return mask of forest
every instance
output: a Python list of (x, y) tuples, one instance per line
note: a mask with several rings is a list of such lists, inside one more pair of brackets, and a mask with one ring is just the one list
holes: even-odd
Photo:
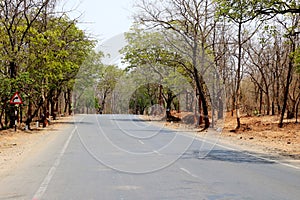
[[(1, 0), (0, 7), (1, 23), (0, 80), (0, 119), (1, 129), (13, 128), (16, 119), (27, 126), (38, 119), (81, 113), (115, 114), (120, 113), (158, 115), (162, 113), (169, 122), (181, 120), (172, 113), (185, 111), (194, 114), (194, 124), (205, 129), (222, 123), (227, 112), (236, 117), (236, 130), (242, 127), (242, 116), (279, 115), (278, 127), (283, 127), (286, 118), (298, 123), (300, 98), (300, 72), (299, 23), (300, 6), (298, 1), (247, 0), (168, 0), (164, 1), (150, 0), (138, 0), (134, 7), (134, 23), (131, 28), (125, 35), (127, 45), (121, 49), (123, 67), (103, 64), (102, 60), (106, 55), (96, 50), (96, 41), (77, 26), (78, 20), (69, 18), (67, 13), (59, 13), (55, 11), (56, 0)], [(18, 91), (24, 102), (20, 105), (10, 104), (12, 95)]]
[[(55, 9), (56, 2), (52, 0), (1, 0), (0, 5), (0, 35), (1, 33), (0, 42), (1, 47), (0, 55), (1, 59), (0, 72), (0, 119), (1, 129), (13, 128), (17, 119), (19, 123), (25, 123), (29, 126), (33, 120), (42, 116), (54, 116), (61, 112), (71, 114), (72, 85), (79, 69), (86, 56), (93, 50), (95, 42), (76, 26), (76, 20), (69, 19), (65, 13), (57, 13)], [(15, 92), (18, 92), (24, 104), (16, 105), (10, 103), (11, 97)], [(64, 107), (58, 104), (60, 96), (64, 101)]]

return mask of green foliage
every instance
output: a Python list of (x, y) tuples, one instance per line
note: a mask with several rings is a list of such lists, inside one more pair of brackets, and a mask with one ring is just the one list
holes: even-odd
[[(165, 36), (160, 31), (154, 32), (148, 31), (141, 29), (136, 25), (132, 27), (131, 31), (125, 34), (128, 45), (124, 47), (120, 52), (124, 54), (123, 61), (124, 63), (128, 64), (127, 71), (129, 71), (135, 68), (144, 67), (145, 71), (155, 71), (159, 74), (160, 69), (164, 68), (168, 68), (168, 70), (174, 70), (184, 76), (189, 76), (187, 72), (184, 68), (192, 68), (191, 63), (188, 59), (183, 56), (170, 46), (166, 40)], [(191, 78), (189, 81), (191, 82)]]
[(97, 87), (102, 90), (108, 91), (112, 91), (114, 88), (119, 79), (123, 74), (123, 70), (119, 69), (117, 66), (111, 65), (107, 65), (109, 66), (104, 66), (100, 72), (99, 73), (98, 78), (98, 82)]
[[(190, 87), (192, 83), (192, 78), (191, 73), (186, 69), (188, 68), (191, 72), (192, 66), (188, 58), (181, 54), (169, 44), (171, 42), (166, 40), (166, 35), (160, 32), (153, 32), (144, 30), (135, 25), (130, 32), (126, 33), (126, 38), (129, 44), (123, 48), (121, 52), (124, 56), (123, 61), (128, 65), (127, 70), (129, 73), (129, 79), (135, 84), (132, 87), (135, 91), (130, 98), (130, 108), (135, 113), (142, 113), (146, 108), (158, 103), (159, 94), (157, 94), (161, 84), (162, 93), (161, 96), (165, 101), (167, 106), (171, 106), (171, 105), (179, 94)], [(174, 40), (174, 42), (180, 42), (175, 40)]]
[(106, 100), (112, 92), (120, 77), (124, 74), (123, 70), (113, 65), (109, 65), (107, 66), (102, 63), (101, 60), (103, 57), (103, 53), (101, 52), (98, 53), (94, 51), (91, 51), (86, 60), (82, 64), (76, 79), (74, 87), (75, 105), (77, 111), (80, 112), (84, 108), (90, 108), (95, 109), (98, 111), (104, 109), (105, 107)]
[(222, 16), (228, 18), (236, 23), (240, 23), (242, 24), (252, 20), (256, 18), (259, 14), (256, 12), (257, 8), (261, 6), (261, 2), (260, 1), (252, 0), (237, 0), (239, 1), (233, 0), (214, 0), (217, 5), (217, 10), (216, 14), (218, 18)]
[(259, 2), (259, 7), (257, 7), (256, 11), (257, 13), (267, 15), (274, 16), (278, 14), (282, 14), (299, 13), (299, 7), (300, 9), (299, 2), (296, 0), (292, 0), (288, 1), (282, 0), (261, 0), (256, 2)]
[(295, 52), (294, 55), (294, 62), (296, 66), (296, 70), (298, 74), (299, 73), (300, 75), (300, 47), (298, 47)]
[[(45, 101), (52, 98), (53, 91), (60, 91), (66, 88), (71, 88), (79, 69), (89, 52), (94, 48), (95, 42), (87, 37), (85, 33), (77, 27), (76, 22), (65, 16), (58, 17), (48, 14), (46, 20), (43, 12), (39, 12), (40, 7), (33, 5), (25, 12), (13, 12), (13, 10), (7, 10), (7, 12), (2, 12), (1, 16), (6, 14), (8, 15), (0, 18), (0, 57), (1, 61), (0, 70), (0, 102), (5, 102), (9, 99), (13, 92), (18, 91), (24, 96), (23, 102), (27, 105), (30, 99), (37, 109), (41, 99)], [(6, 109), (6, 105), (3, 104), (0, 111)]]
[(130, 100), (129, 108), (134, 112), (132, 113), (139, 114), (137, 113), (143, 114), (146, 108), (158, 103), (157, 100), (157, 91), (158, 85), (152, 84), (147, 84), (140, 87), (135, 91)]
[(106, 101), (109, 95), (111, 95), (116, 85), (120, 80), (120, 78), (124, 75), (124, 71), (116, 66), (112, 65), (107, 65), (109, 66), (103, 66), (97, 75), (96, 89), (96, 93), (97, 93), (99, 97), (99, 101), (101, 102), (101, 108), (104, 109), (105, 107)]
[(133, 27), (131, 31), (125, 34), (125, 37), (128, 42), (128, 45), (121, 50), (121, 53), (125, 54), (124, 59), (123, 57), (124, 62), (130, 63), (128, 69), (151, 63), (157, 63), (161, 61), (166, 55), (164, 51), (163, 45), (162, 40), (163, 42), (163, 37), (160, 33), (156, 32), (150, 32), (144, 31), (144, 30), (137, 27)]
[[(74, 81), (74, 87), (75, 107), (79, 112), (82, 107), (84, 107), (87, 105), (91, 105), (91, 108), (95, 108), (97, 109), (101, 106), (97, 107), (98, 101), (96, 101), (95, 93), (95, 89), (97, 85), (97, 82), (99, 78), (99, 74), (104, 66), (101, 61), (103, 57), (103, 53), (92, 50), (88, 54), (86, 58), (81, 65), (81, 66), (75, 80)], [(93, 106), (90, 102), (95, 102)], [(72, 87), (73, 84), (72, 84), (68, 87)], [(85, 103), (85, 102), (89, 102), (89, 103)]]

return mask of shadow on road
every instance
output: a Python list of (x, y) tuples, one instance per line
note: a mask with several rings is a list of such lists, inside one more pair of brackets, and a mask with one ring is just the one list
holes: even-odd
[(250, 152), (244, 151), (224, 150), (212, 150), (209, 152), (202, 152), (198, 150), (191, 151), (187, 151), (184, 155), (183, 153), (182, 159), (193, 159), (206, 160), (221, 161), (225, 162), (242, 163), (264, 164), (274, 164), (275, 162), (270, 159), (274, 159), (267, 155), (263, 155)]
[(122, 119), (118, 118), (120, 119), (110, 119), (114, 121), (125, 122), (131, 122), (129, 121), (136, 122), (144, 122), (147, 120), (139, 119)]

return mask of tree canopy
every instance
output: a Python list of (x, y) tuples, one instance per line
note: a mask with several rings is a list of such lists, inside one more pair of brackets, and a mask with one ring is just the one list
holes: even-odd
[[(2, 128), (8, 127), (8, 123), (12, 126), (14, 122), (14, 108), (9, 105), (9, 101), (11, 96), (14, 92), (19, 91), (23, 98), (24, 102), (23, 109), (27, 108), (25, 113), (26, 119), (28, 126), (35, 116), (36, 117), (41, 108), (45, 116), (49, 111), (52, 116), (57, 110), (58, 98), (62, 92), (66, 91), (72, 87), (71, 81), (75, 78), (80, 67), (88, 54), (94, 47), (95, 41), (87, 37), (86, 33), (78, 28), (76, 24), (76, 20), (71, 20), (64, 14), (59, 16), (54, 13), (55, 1), (45, 1), (41, 0), (29, 1), (26, 0), (10, 2), (5, 0), (0, 3), (1, 13), (0, 25), (1, 43), (2, 48), (0, 52), (1, 62), (0, 70), (1, 86), (2, 91), (0, 96), (1, 106), (1, 112), (0, 119)], [(4, 116), (4, 125), (2, 122)]]

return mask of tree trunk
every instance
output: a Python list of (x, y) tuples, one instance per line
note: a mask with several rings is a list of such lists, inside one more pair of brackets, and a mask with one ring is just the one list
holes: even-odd
[(29, 105), (30, 105), (28, 109), (29, 109), (29, 112), (28, 117), (26, 121), (26, 125), (27, 124), (29, 125), (29, 129), (30, 129), (30, 124), (32, 121), (34, 117), (36, 117), (39, 111), (44, 104), (43, 98), (40, 98), (40, 100), (37, 106), (37, 107), (33, 113), (34, 114), (31, 114), (32, 110), (32, 104), (30, 100), (29, 101)]
[(66, 114), (68, 110), (69, 104), (68, 92), (66, 90), (64, 93), (64, 114)]
[(269, 89), (268, 88), (266, 89), (267, 93), (266, 91), (266, 96), (267, 110), (267, 115), (269, 116), (271, 112), (271, 105), (269, 91), (268, 92)]
[[(197, 87), (199, 94), (199, 103), (203, 104), (202, 105), (202, 108), (204, 116), (204, 129), (205, 129), (209, 128), (210, 124), (208, 114), (208, 108), (206, 99), (205, 95), (203, 91), (203, 89), (200, 82), (200, 79), (197, 68), (195, 66), (194, 69), (194, 74)], [(199, 117), (199, 123), (201, 120), (201, 113)]]
[(5, 119), (4, 123), (6, 128), (8, 128), (9, 118), (8, 120), (9, 116), (9, 108), (7, 105), (5, 111), (5, 116), (4, 121)]
[[(293, 64), (293, 57), (291, 54), (288, 66), (287, 80), (284, 92), (284, 96), (282, 109), (280, 119), (280, 121), (278, 125), (281, 129), (283, 127), (283, 123), (284, 117), (286, 111), (288, 99), (289, 94), (289, 90), (290, 84), (292, 80)], [(292, 44), (291, 52), (295, 52), (295, 45), (293, 41), (292, 42), (291, 46)]]
[(162, 106), (163, 106), (163, 99), (162, 94), (163, 86), (161, 85), (159, 85), (159, 98), (158, 102), (159, 100), (159, 105)]
[(296, 119), (295, 123), (298, 123), (299, 107), (300, 101), (299, 99), (298, 102), (296, 104)]
[(241, 68), (242, 50), (242, 38), (241, 40), (242, 32), (242, 24), (240, 21), (238, 31), (238, 64), (236, 82), (237, 80), (236, 93), (236, 111), (237, 125), (236, 129), (239, 129), (241, 126), (240, 117), (241, 119), (240, 110), (240, 104), (241, 86)]
[(263, 91), (261, 90), (259, 90), (259, 114), (262, 114), (263, 113), (263, 109), (262, 111), (263, 107)]
[(4, 128), (4, 126), (2, 122), (2, 119), (4, 115), (5, 109), (4, 110), (5, 107), (5, 103), (1, 110), (0, 117), (0, 123), (2, 131)]
[(61, 95), (61, 89), (57, 90), (56, 90), (55, 94), (52, 100), (52, 104), (54, 105), (51, 105), (51, 115), (53, 118), (53, 120), (56, 120), (56, 117), (58, 113), (59, 109), (59, 102), (58, 104), (60, 93)]
[(194, 104), (193, 108), (194, 110), (194, 124), (197, 125), (198, 125), (198, 115), (197, 117), (198, 109), (198, 102), (199, 104), (197, 97), (197, 88), (195, 88)]
[(185, 105), (187, 113), (189, 110), (189, 99), (188, 92), (189, 91), (185, 90)]
[(199, 118), (198, 125), (199, 127), (202, 123), (203, 124), (202, 108), (202, 103), (201, 98), (198, 98), (198, 106)]
[(71, 89), (69, 89), (67, 90), (68, 102), (68, 114), (71, 115), (72, 115), (72, 93)]
[[(202, 79), (203, 79), (201, 75), (199, 74), (199, 70), (197, 69), (198, 65), (197, 61), (198, 51), (198, 41), (196, 36), (195, 38), (193, 50), (193, 73), (196, 85), (197, 90), (199, 93), (199, 104), (203, 105), (202, 106), (202, 110), (204, 115), (204, 130), (209, 128), (210, 125), (208, 113), (208, 108), (207, 101), (205, 96), (204, 91), (202, 87), (203, 82)], [(198, 114), (200, 114), (199, 119), (199, 124), (201, 121), (201, 113)], [(202, 52), (202, 59), (204, 62), (204, 55), (203, 57), (204, 52)], [(204, 67), (204, 65), (203, 65), (200, 67)]]
[(14, 127), (15, 123), (15, 116), (16, 118), (15, 113), (15, 107), (13, 105), (9, 105), (9, 127), (12, 128)]
[(32, 102), (31, 98), (28, 98), (28, 106), (27, 115), (27, 119), (25, 123), (30, 131), (31, 130), (30, 123), (32, 122), (32, 118), (30, 121), (30, 117), (32, 116)]
[(50, 101), (50, 116), (54, 116), (55, 110), (55, 105), (56, 103), (54, 98), (56, 97), (53, 96)]
[(173, 95), (173, 94), (172, 90), (168, 88), (166, 97), (164, 94), (163, 96), (166, 103), (166, 120), (168, 121), (172, 121), (177, 120), (176, 117), (172, 116), (171, 111), (171, 107), (173, 102), (176, 97), (176, 95)]
[[(105, 107), (107, 96), (109, 95), (109, 91), (105, 90), (103, 94), (103, 99), (102, 97), (101, 105), (102, 113), (105, 113), (106, 112)], [(138, 113), (137, 110), (138, 110), (136, 105), (135, 104), (135, 109), (136, 109), (135, 113), (137, 114)]]
[(236, 102), (235, 98), (236, 100), (235, 95), (233, 95), (232, 98), (232, 102), (231, 115), (233, 118), (235, 109)]

